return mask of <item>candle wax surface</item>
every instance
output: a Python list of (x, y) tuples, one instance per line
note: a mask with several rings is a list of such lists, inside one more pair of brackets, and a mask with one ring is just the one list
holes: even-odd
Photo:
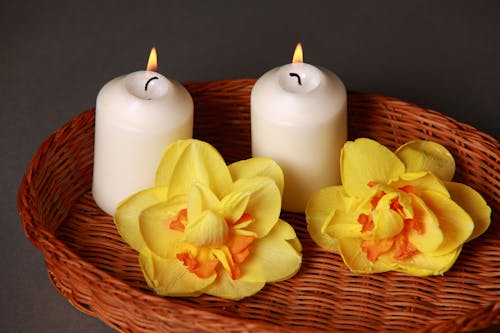
[(155, 172), (161, 158), (168, 145), (176, 140), (192, 138), (193, 118), (193, 102), (189, 93), (182, 85), (155, 72), (147, 71), (139, 71), (110, 80), (101, 90), (97, 98), (96, 111), (93, 192), (94, 200), (108, 215), (113, 215), (118, 203), (136, 192), (154, 185)]
[(283, 209), (295, 212), (303, 212), (308, 199), (314, 192), (324, 187), (340, 183), (339, 165), (341, 148), (347, 139), (347, 94), (342, 81), (333, 73), (325, 69), (304, 63), (284, 65), (265, 73), (256, 83), (252, 90), (251, 105), (252, 155), (272, 158), (282, 167), (285, 177)]

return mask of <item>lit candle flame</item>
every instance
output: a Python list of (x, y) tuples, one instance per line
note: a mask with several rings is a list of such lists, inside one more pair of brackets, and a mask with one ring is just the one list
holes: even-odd
[(293, 56), (292, 63), (303, 63), (303, 52), (301, 43), (298, 43), (295, 49)]
[(157, 71), (158, 67), (157, 62), (157, 52), (155, 47), (154, 46), (151, 50), (148, 61), (146, 69), (148, 71)]

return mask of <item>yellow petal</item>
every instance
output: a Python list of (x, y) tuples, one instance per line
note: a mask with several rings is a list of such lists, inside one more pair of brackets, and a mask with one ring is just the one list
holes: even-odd
[(431, 141), (415, 140), (407, 143), (398, 148), (395, 153), (400, 160), (405, 164), (407, 172), (430, 171), (439, 178), (443, 180), (451, 180), (455, 172), (455, 162), (451, 153), (442, 145)]
[(155, 284), (157, 284), (154, 280), (155, 274), (155, 270), (153, 262), (152, 253), (147, 249), (146, 249), (141, 253), (139, 255), (139, 263), (144, 277), (147, 284), (150, 288), (153, 288)]
[[(462, 247), (460, 247), (450, 252), (439, 256), (430, 256), (420, 253), (405, 261), (398, 261), (398, 268), (395, 270), (418, 276), (441, 275), (452, 267), (458, 257)], [(382, 258), (379, 260), (384, 260), (387, 258)]]
[(388, 271), (396, 267), (395, 263), (388, 263), (378, 260), (374, 262), (368, 260), (366, 254), (362, 251), (361, 246), (361, 240), (358, 238), (346, 238), (339, 240), (339, 251), (345, 263), (349, 268), (352, 272), (365, 274), (378, 273)]
[(272, 231), (275, 236), (276, 237), (289, 241), (297, 238), (296, 232), (295, 231), (293, 227), (287, 222), (281, 219), (279, 219), (276, 224)]
[(252, 232), (253, 232), (259, 237), (263, 237), (273, 228), (279, 217), (281, 210), (281, 196), (279, 190), (274, 181), (266, 177), (256, 177), (252, 178), (241, 178), (234, 183), (233, 192), (249, 193), (249, 197), (248, 204), (245, 212), (251, 215), (255, 220), (245, 229)]
[(188, 215), (190, 220), (197, 220), (203, 211), (210, 210), (218, 211), (220, 207), (221, 203), (217, 197), (208, 186), (197, 181), (192, 184), (189, 192), (188, 199)]
[(214, 147), (205, 142), (193, 139), (180, 140), (170, 145), (162, 158), (156, 173), (156, 184), (168, 185), (169, 189), (168, 198), (178, 195), (186, 194), (190, 190), (192, 183), (197, 181), (211, 188), (214, 193), (217, 197), (222, 197), (230, 188), (232, 184), (231, 176), (223, 158)]
[(203, 289), (213, 283), (217, 275), (215, 274), (206, 279), (202, 279), (191, 273), (183, 263), (177, 259), (163, 259), (151, 253), (141, 253), (139, 259), (142, 270), (149, 287), (153, 289), (158, 294), (164, 296), (196, 296), (201, 294)]
[(176, 218), (180, 210), (184, 209), (186, 205), (185, 197), (179, 196), (179, 197), (159, 203), (144, 210), (139, 217), (139, 225), (141, 234), (147, 247), (155, 254), (163, 258), (174, 258), (179, 246), (183, 243), (183, 233), (170, 227), (170, 223)]
[(239, 300), (245, 297), (253, 295), (259, 291), (265, 286), (265, 282), (252, 282), (244, 281), (240, 279), (236, 280), (232, 280), (231, 278), (225, 270), (221, 270), (218, 275), (217, 280), (216, 280), (204, 290), (205, 293), (211, 295), (227, 299), (235, 300)]
[(423, 233), (420, 233), (415, 230), (411, 230), (409, 233), (409, 240), (420, 252), (429, 253), (436, 251), (442, 243), (444, 238), (443, 233), (440, 228), (439, 221), (432, 211), (426, 206), (422, 199), (421, 199), (415, 195), (411, 195), (414, 215), (414, 219), (423, 225)]
[(358, 138), (354, 142), (348, 141), (344, 146), (341, 153), (341, 175), (342, 183), (346, 192), (352, 196), (362, 196), (369, 188), (368, 184), (375, 182), (384, 184), (401, 175), (405, 172), (405, 166), (389, 149), (373, 140), (365, 138)]
[(189, 139), (179, 140), (170, 144), (167, 148), (164, 154), (161, 159), (155, 175), (155, 184), (158, 186), (167, 186), (170, 182), (174, 169), (180, 157), (184, 152), (195, 140)]
[[(362, 226), (357, 220), (358, 214), (354, 212), (346, 212), (339, 210), (335, 210), (331, 215), (327, 221), (322, 225), (321, 233), (324, 237), (328, 236), (332, 239), (337, 241), (344, 238), (355, 238), (362, 237)], [(333, 248), (330, 250), (336, 251), (338, 250), (338, 246), (337, 249)]]
[[(379, 198), (378, 202), (375, 207), (375, 211), (371, 212), (371, 216), (374, 225), (373, 230), (369, 232), (370, 238), (380, 239), (393, 237), (402, 231), (404, 225), (403, 218), (409, 218), (413, 216), (413, 212), (409, 196), (405, 192), (391, 191), (393, 192), (386, 193), (381, 196), (376, 195), (374, 196), (370, 196), (370, 206), (373, 198)], [(393, 209), (393, 205), (397, 205), (397, 211)]]
[(402, 189), (406, 186), (410, 186), (414, 187), (417, 192), (427, 191), (431, 191), (438, 192), (448, 197), (450, 196), (447, 189), (443, 182), (432, 173), (421, 171), (423, 172), (416, 172), (406, 173), (402, 175), (397, 179), (390, 182), (390, 185), (395, 188)]
[(197, 219), (193, 220), (190, 218), (185, 230), (185, 241), (197, 247), (216, 246), (221, 246), (228, 236), (229, 230), (227, 223), (221, 215), (217, 214), (210, 210), (206, 210), (199, 215)]
[(378, 239), (389, 238), (394, 236), (400, 233), (404, 226), (403, 221), (400, 215), (396, 212), (390, 209), (378, 209), (372, 213), (372, 216), (374, 224), (374, 228), (372, 232), (373, 239)]
[(301, 248), (297, 252), (296, 243), (297, 237), (292, 227), (287, 223), (280, 219), (266, 237), (256, 240), (251, 249), (251, 254), (241, 266), (242, 272), (241, 280), (255, 282), (272, 282), (284, 280), (289, 278), (296, 274), (300, 268), (302, 260), (300, 252)]
[(290, 224), (283, 220), (279, 219), (276, 225), (272, 231), (276, 237), (286, 240), (296, 251), (299, 255), (303, 248), (301, 243), (296, 234), (295, 230)]
[(231, 192), (222, 199), (221, 204), (221, 208), (223, 216), (229, 221), (233, 223), (237, 222), (241, 218), (247, 207), (250, 197), (250, 192)]
[(475, 226), (473, 232), (467, 240), (467, 242), (479, 236), (489, 227), (491, 220), (491, 209), (487, 204), (483, 197), (476, 191), (470, 187), (464, 184), (453, 182), (444, 182), (451, 196), (451, 199), (459, 205), (472, 217)]
[(252, 158), (236, 162), (229, 165), (229, 170), (234, 181), (241, 178), (264, 177), (268, 177), (274, 180), (279, 189), (281, 194), (283, 194), (284, 181), (284, 177), (283, 172), (280, 166), (273, 160), (269, 158), (261, 157)]
[[(311, 237), (317, 244), (323, 248), (334, 251), (338, 251), (338, 243), (336, 239), (323, 232), (324, 228), (329, 224), (336, 211), (345, 211), (349, 209), (351, 199), (347, 197), (342, 186), (334, 186), (324, 188), (314, 193), (310, 198), (307, 204), (305, 211), (308, 231)], [(357, 227), (360, 231), (360, 226)]]
[(421, 196), (427, 206), (435, 215), (439, 222), (439, 225), (444, 237), (443, 241), (437, 250), (428, 255), (439, 256), (449, 253), (459, 247), (469, 238), (472, 233), (474, 228), (474, 224), (470, 215), (453, 201), (440, 193), (431, 191), (424, 191)]
[(210, 250), (211, 254), (215, 257), (222, 266), (223, 270), (225, 270), (231, 274), (233, 274), (238, 275), (235, 272), (238, 268), (232, 257), (231, 253), (228, 247), (226, 246), (225, 246), (217, 248), (213, 248)]
[(287, 241), (295, 250), (297, 253), (301, 253), (303, 249), (302, 245), (300, 241), (296, 236), (295, 238), (289, 239)]
[(154, 205), (165, 200), (167, 196), (167, 187), (154, 187), (139, 192), (133, 195), (119, 204), (114, 215), (114, 222), (121, 237), (134, 249), (139, 252), (145, 247), (144, 241), (140, 233), (139, 226), (139, 214), (146, 208)]

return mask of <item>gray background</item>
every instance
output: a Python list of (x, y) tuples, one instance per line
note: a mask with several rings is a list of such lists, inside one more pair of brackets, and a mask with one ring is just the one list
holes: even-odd
[(151, 45), (156, 45), (159, 53), (159, 71), (181, 82), (258, 77), (269, 69), (289, 62), (296, 42), (303, 42), (306, 62), (329, 68), (341, 77), (349, 89), (392, 96), (437, 110), (498, 138), (500, 128), (497, 117), (500, 67), (500, 2), (493, 1), (200, 1), (1, 1), (0, 6), (0, 91), (2, 176), (0, 255), (2, 265), (0, 291), (0, 332), (109, 332), (113, 331), (97, 319), (80, 313), (55, 291), (47, 277), (42, 254), (31, 245), (23, 233), (16, 206), (16, 196), (20, 181), (33, 154), (44, 139), (65, 123), (94, 104), (96, 95), (102, 85), (116, 76), (144, 68)]

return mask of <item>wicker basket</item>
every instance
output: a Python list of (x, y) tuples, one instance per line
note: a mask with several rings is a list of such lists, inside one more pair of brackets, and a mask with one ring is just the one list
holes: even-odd
[[(30, 164), (19, 190), (18, 204), (25, 233), (32, 243), (44, 253), (49, 276), (57, 290), (76, 307), (86, 313), (96, 316), (120, 332), (257, 332), (392, 331), (451, 332), (482, 328), (500, 322), (500, 179), (499, 142), (492, 137), (443, 115), (399, 100), (373, 94), (349, 93), (349, 138), (370, 137), (394, 149), (406, 141), (417, 138), (434, 140), (446, 146), (456, 158), (457, 166), (456, 180), (471, 185), (484, 196), (493, 210), (492, 225), (484, 235), (465, 245), (461, 255), (453, 268), (442, 277), (414, 277), (394, 272), (374, 275), (361, 275), (350, 273), (339, 256), (320, 249), (311, 240), (306, 230), (304, 215), (283, 212), (282, 217), (294, 226), (303, 245), (303, 266), (297, 275), (288, 281), (268, 285), (258, 294), (238, 302), (225, 300), (205, 295), (197, 298), (164, 298), (157, 296), (147, 288), (138, 265), (137, 254), (118, 236), (111, 218), (97, 208), (90, 193), (93, 161), (94, 110), (89, 110), (79, 115), (49, 137), (40, 147)], [(222, 154), (228, 163), (250, 156), (249, 96), (254, 79), (185, 84), (195, 100), (195, 137), (212, 143)]]

